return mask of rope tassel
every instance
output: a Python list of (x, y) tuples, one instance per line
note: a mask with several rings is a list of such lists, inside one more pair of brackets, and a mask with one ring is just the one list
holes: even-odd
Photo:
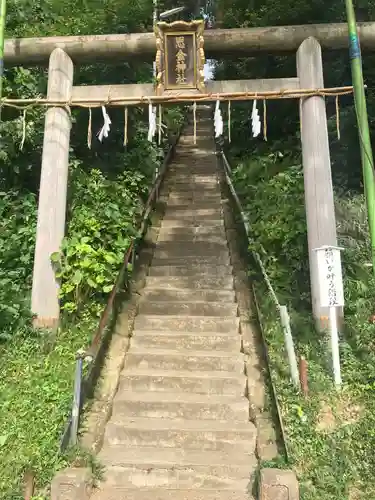
[(340, 116), (339, 101), (339, 97), (340, 96), (336, 95), (335, 103), (336, 111), (336, 121), (337, 137), (340, 142), (341, 137), (340, 126)]
[(194, 145), (196, 145), (197, 136), (196, 134), (197, 130), (196, 113), (197, 106), (196, 102), (194, 102), (193, 107), (193, 111), (194, 129)]
[(127, 146), (128, 142), (128, 109), (127, 105), (124, 109), (124, 138), (123, 145), (126, 146)]
[(23, 151), (23, 149), (26, 137), (26, 116), (27, 110), (26, 107), (23, 111), (22, 120), (22, 138), (20, 146), (20, 150)]
[(161, 143), (162, 127), (162, 107), (159, 103), (158, 110), (159, 114), (158, 129), (158, 145), (162, 144)]
[(92, 141), (92, 110), (93, 109), (89, 108), (89, 118), (88, 125), (87, 140), (87, 144), (89, 149), (91, 149)]
[(231, 142), (231, 102), (229, 99), (228, 104), (228, 140), (230, 144)]
[(267, 135), (267, 103), (265, 99), (263, 101), (263, 133), (264, 141), (266, 141), (268, 140)]

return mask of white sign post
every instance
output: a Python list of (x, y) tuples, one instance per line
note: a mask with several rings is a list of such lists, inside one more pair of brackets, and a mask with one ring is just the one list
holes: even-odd
[(344, 306), (344, 298), (340, 251), (344, 249), (332, 246), (323, 246), (316, 249), (319, 278), (320, 298), (321, 307), (329, 307), (329, 318), (331, 338), (331, 346), (333, 366), (334, 379), (336, 386), (340, 386), (342, 382), (341, 375), (339, 351), (339, 341), (337, 323), (337, 316), (336, 312), (337, 308)]

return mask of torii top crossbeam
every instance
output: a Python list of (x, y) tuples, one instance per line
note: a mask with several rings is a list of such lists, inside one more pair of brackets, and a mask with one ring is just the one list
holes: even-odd
[[(11, 39), (5, 40), (4, 55), (4, 62), (7, 67), (19, 65), (47, 65), (50, 54), (57, 47), (62, 49), (77, 63), (118, 60), (141, 56), (145, 59), (154, 58), (156, 49), (154, 33), (133, 33), (131, 34), (74, 36)], [(271, 27), (205, 30), (205, 53), (208, 58), (220, 58), (226, 55), (249, 55), (261, 52), (271, 52), (275, 53), (295, 51), (303, 41), (309, 37), (315, 37), (323, 48), (336, 50), (348, 47), (348, 30), (347, 23), (319, 24)], [(375, 50), (375, 22), (358, 23), (358, 29), (362, 50)]]

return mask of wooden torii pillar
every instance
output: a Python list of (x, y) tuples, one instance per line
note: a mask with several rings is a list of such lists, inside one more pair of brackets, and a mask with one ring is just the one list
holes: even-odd
[[(38, 327), (55, 327), (59, 320), (59, 284), (56, 278), (51, 259), (51, 254), (60, 250), (65, 231), (65, 222), (71, 121), (68, 110), (62, 107), (51, 107), (46, 113), (38, 214), (32, 294), (32, 312), (35, 316), (34, 324)], [(317, 266), (314, 249), (323, 245), (336, 245), (336, 228), (325, 103), (324, 98), (320, 96), (304, 97), (301, 108), (301, 117), (302, 129), (301, 134), (305, 189), (305, 199), (308, 239), (313, 313), (318, 325), (327, 314), (320, 306)], [(297, 78), (281, 79), (211, 82), (207, 86), (207, 91), (213, 95), (233, 91), (256, 92), (324, 88), (321, 49), (319, 42), (311, 37), (302, 42), (297, 53)], [(73, 64), (69, 55), (59, 47), (52, 51), (49, 62), (48, 98), (67, 102), (82, 97), (94, 97), (105, 102), (108, 96), (108, 86), (95, 86), (73, 87)], [(110, 86), (112, 97), (129, 96), (134, 97), (134, 102), (127, 105), (139, 103), (142, 96), (151, 94), (153, 88), (152, 84)], [(87, 54), (81, 44), (83, 54)]]
[[(324, 245), (337, 246), (336, 224), (329, 145), (325, 99), (321, 96), (310, 96), (302, 99), (301, 110), (301, 134), (306, 216), (307, 223), (312, 311), (318, 328), (328, 327), (329, 308), (322, 308), (320, 304), (320, 294), (318, 278), (317, 254), (314, 250)], [(314, 37), (309, 37), (301, 44), (297, 52), (297, 73), (301, 89), (311, 89), (324, 88), (323, 68), (321, 47), (319, 43)]]
[[(55, 328), (58, 323), (60, 310), (59, 301), (59, 286), (51, 260), (51, 254), (60, 250), (65, 231), (67, 189), (71, 122), (69, 110), (59, 107), (51, 107), (46, 111), (41, 173), (39, 199), (32, 291), (32, 312), (35, 316), (34, 325), (38, 327)], [(57, 48), (51, 53), (49, 64), (47, 97), (51, 99), (69, 101), (72, 93), (73, 83), (73, 64), (71, 58), (61, 49)]]

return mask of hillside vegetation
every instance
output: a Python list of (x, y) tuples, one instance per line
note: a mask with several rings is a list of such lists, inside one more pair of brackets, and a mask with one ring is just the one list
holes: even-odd
[[(34, 471), (38, 490), (42, 492), (56, 469), (62, 466), (66, 459), (58, 454), (59, 440), (71, 406), (75, 352), (88, 345), (98, 323), (98, 319), (121, 265), (124, 252), (137, 231), (140, 217), (156, 168), (160, 167), (168, 146), (168, 133), (160, 146), (147, 142), (148, 114), (146, 109), (136, 108), (129, 110), (128, 145), (123, 147), (124, 109), (108, 109), (112, 122), (110, 135), (101, 145), (95, 136), (104, 123), (100, 109), (92, 111), (92, 149), (87, 148), (88, 111), (73, 109), (68, 196), (67, 232), (62, 249), (61, 298), (63, 311), (62, 324), (56, 335), (41, 331), (36, 332), (31, 327), (30, 298), (44, 122), (44, 110), (36, 107), (27, 110), (25, 142), (21, 151), (23, 129), (22, 112), (9, 108), (2, 109), (0, 168), (0, 461), (0, 498), (6, 500), (21, 500), (23, 472), (30, 467)], [(146, 0), (128, 1), (62, 1), (52, 0), (19, 2), (7, 0), (6, 37), (122, 33), (152, 30), (152, 3)], [(152, 64), (148, 62), (130, 62), (125, 60), (109, 66), (102, 64), (75, 68), (75, 84), (105, 84), (146, 82), (152, 80)], [(32, 97), (46, 95), (47, 71), (42, 68), (5, 68), (4, 95), (11, 97)], [(182, 122), (182, 113), (178, 108), (165, 111), (164, 120), (170, 134), (177, 131)]]
[[(262, 319), (271, 357), (271, 372), (276, 385), (285, 427), (290, 461), (276, 465), (294, 467), (300, 479), (302, 500), (354, 500), (374, 497), (373, 473), (374, 469), (374, 395), (375, 365), (374, 338), (375, 328), (373, 320), (375, 292), (364, 198), (358, 135), (352, 96), (340, 99), (340, 121), (341, 141), (337, 138), (334, 100), (327, 99), (327, 105), (339, 244), (345, 248), (343, 255), (346, 324), (341, 336), (340, 350), (344, 388), (338, 393), (333, 387), (330, 352), (328, 339), (315, 331), (312, 325), (303, 178), (297, 101), (267, 103), (268, 142), (251, 138), (251, 103), (232, 106), (232, 144), (225, 146), (234, 171), (234, 179), (251, 223), (254, 242), (249, 248), (259, 251), (281, 304), (287, 304), (290, 313), (297, 354), (306, 356), (309, 366), (309, 397), (305, 399), (296, 394), (291, 387), (283, 336), (277, 311), (259, 275), (254, 276), (261, 303)], [(224, 27), (238, 27), (343, 22), (346, 15), (344, 2), (302, 1), (298, 0), (254, 2), (217, 0), (217, 14)], [(216, 79), (290, 77), (296, 74), (295, 56), (263, 55), (259, 57), (217, 62)], [(346, 51), (323, 52), (325, 86), (342, 86), (351, 84), (349, 55)], [(374, 55), (366, 54), (363, 59), (371, 130), (374, 138), (375, 99), (373, 89), (375, 82)], [(357, 21), (375, 20), (375, 2), (366, 0), (356, 5)]]
[[(137, 108), (129, 111), (129, 145), (123, 148), (123, 110), (109, 110), (113, 125), (108, 139), (101, 145), (94, 136), (103, 124), (100, 110), (93, 110), (93, 149), (87, 147), (88, 110), (74, 110), (71, 143), (67, 234), (63, 247), (62, 289), (63, 323), (56, 335), (31, 329), (30, 301), (44, 113), (39, 107), (26, 111), (26, 139), (22, 149), (23, 123), (20, 111), (4, 107), (0, 127), (0, 395), (0, 499), (22, 500), (22, 475), (26, 468), (33, 467), (41, 494), (56, 469), (63, 466), (67, 458), (58, 454), (59, 438), (71, 404), (75, 352), (89, 343), (111, 286), (117, 274), (125, 248), (134, 234), (156, 167), (161, 165), (167, 145), (167, 136), (160, 147), (147, 141), (148, 112)], [(251, 103), (232, 105), (232, 143), (226, 146), (234, 171), (234, 179), (252, 225), (256, 249), (265, 248), (262, 258), (280, 301), (288, 305), (297, 350), (309, 361), (310, 394), (307, 401), (293, 392), (290, 385), (278, 316), (257, 273), (253, 276), (261, 301), (262, 318), (271, 355), (272, 373), (277, 387), (289, 445), (290, 463), (278, 462), (277, 466), (293, 465), (301, 480), (302, 500), (355, 500), (375, 497), (373, 482), (375, 434), (375, 388), (374, 323), (368, 319), (374, 311), (374, 277), (368, 265), (370, 259), (358, 141), (353, 103), (350, 96), (340, 100), (341, 141), (336, 138), (335, 102), (327, 100), (339, 238), (345, 249), (343, 255), (347, 321), (341, 344), (342, 368), (345, 385), (340, 394), (333, 390), (327, 341), (315, 332), (311, 323), (306, 230), (297, 102), (274, 102), (267, 104), (268, 141), (251, 139)], [(152, 2), (147, 0), (64, 0), (39, 0), (20, 2), (7, 0), (7, 37), (141, 32), (152, 30)], [(261, 26), (345, 21), (344, 5), (341, 1), (271, 0), (263, 1), (217, 0), (214, 11), (224, 27)], [(218, 61), (216, 71), (217, 79), (263, 78), (295, 75), (295, 57), (264, 55), (254, 58)], [(152, 80), (152, 66), (149, 62), (123, 60), (114, 65), (97, 64), (75, 68), (75, 84), (106, 84), (144, 82)], [(14, 97), (45, 95), (47, 82), (45, 68), (5, 68), (4, 95)], [(351, 79), (348, 52), (324, 53), (326, 86), (350, 85)], [(374, 133), (375, 99), (375, 55), (365, 55), (364, 66), (371, 129)], [(358, 20), (375, 19), (375, 2), (363, 0), (357, 10)], [(182, 119), (182, 110), (170, 108), (164, 117), (170, 132), (177, 129)], [(169, 8), (183, 3), (164, 0), (159, 8)], [(197, 3), (191, 0), (189, 10), (194, 11)]]

